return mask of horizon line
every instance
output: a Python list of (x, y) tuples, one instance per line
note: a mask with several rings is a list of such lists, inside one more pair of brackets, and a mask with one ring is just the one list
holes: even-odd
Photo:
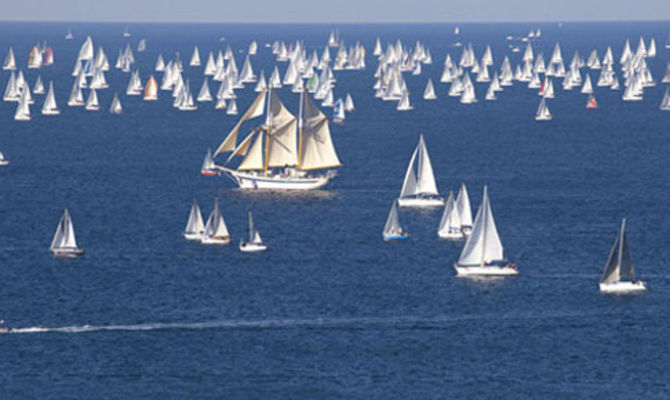
[(443, 24), (447, 25), (470, 24), (548, 24), (581, 23), (632, 23), (641, 22), (648, 23), (652, 22), (659, 23), (666, 22), (670, 23), (670, 19), (634, 19), (626, 20), (613, 18), (589, 19), (559, 19), (545, 20), (541, 19), (533, 20), (481, 20), (459, 21), (421, 21), (417, 22), (397, 21), (314, 21), (307, 22), (299, 21), (285, 21), (281, 22), (271, 21), (202, 21), (188, 20), (184, 21), (168, 20), (153, 21), (145, 20), (91, 20), (34, 19), (4, 19), (0, 16), (0, 23), (74, 23), (127, 24), (195, 24), (210, 25), (219, 24), (242, 25), (252, 24), (273, 25), (397, 25), (401, 24), (406, 25), (430, 25)]

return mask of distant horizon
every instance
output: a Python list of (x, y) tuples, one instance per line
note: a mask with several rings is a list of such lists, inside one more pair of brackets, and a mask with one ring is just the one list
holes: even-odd
[(638, 22), (651, 23), (660, 23), (667, 22), (670, 30), (670, 19), (574, 19), (552, 20), (482, 20), (454, 21), (449, 20), (441, 21), (416, 21), (412, 22), (404, 21), (314, 21), (307, 22), (303, 21), (284, 21), (280, 22), (272, 21), (229, 21), (163, 20), (159, 21), (153, 20), (81, 20), (39, 19), (4, 19), (0, 17), (0, 23), (61, 23), (65, 24), (69, 23), (76, 24), (80, 23), (84, 24), (89, 23), (112, 24), (196, 24), (209, 25), (216, 24), (249, 25), (257, 24), (268, 25), (436, 25), (443, 24), (456, 25), (479, 24), (531, 24), (586, 23), (634, 23)]
[(273, 23), (288, 24), (321, 23), (325, 24), (364, 23), (469, 23), (614, 22), (670, 21), (670, 1), (666, 0), (573, 0), (505, 0), (413, 0), (409, 2), (394, 0), (339, 0), (336, 7), (316, 4), (311, 0), (258, 0), (253, 3), (237, 2), (222, 2), (218, 0), (118, 0), (112, 2), (92, 2), (88, 0), (23, 0), (19, 2), (9, 2), (4, 7), (0, 20), (18, 22), (39, 22), (182, 23)]

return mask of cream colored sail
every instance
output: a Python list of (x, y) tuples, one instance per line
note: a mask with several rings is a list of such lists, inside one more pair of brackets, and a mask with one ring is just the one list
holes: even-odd
[(300, 155), (299, 167), (303, 170), (322, 169), (339, 167), (341, 164), (332, 141), (327, 118), (318, 108), (313, 102), (308, 93), (304, 93), (304, 125), (301, 132)]

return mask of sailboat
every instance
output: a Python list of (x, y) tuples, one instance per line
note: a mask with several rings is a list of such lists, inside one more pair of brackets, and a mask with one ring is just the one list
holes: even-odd
[(598, 107), (597, 101), (596, 100), (593, 94), (589, 94), (586, 105), (586, 109), (597, 109)]
[(465, 237), (461, 228), (461, 224), (460, 215), (457, 204), (454, 198), (453, 192), (450, 191), (438, 229), (438, 236), (441, 238), (451, 240), (460, 240)]
[(143, 40), (142, 38), (138, 44), (137, 49), (138, 52), (144, 52), (146, 49), (146, 40), (144, 37)]
[[(304, 190), (317, 189), (323, 187), (335, 176), (334, 172), (319, 173), (318, 170), (330, 170), (341, 165), (332, 142), (327, 117), (316, 107), (308, 93), (303, 91), (300, 98), (298, 118), (291, 114), (281, 101), (276, 91), (269, 89), (260, 93), (216, 151), (214, 157), (225, 152), (232, 152), (225, 163), (229, 163), (236, 155), (243, 159), (236, 169), (217, 165), (217, 168), (224, 172), (236, 182), (241, 189)], [(265, 115), (265, 123), (251, 130), (253, 131), (237, 145), (237, 135), (244, 121)]]
[(665, 89), (666, 90), (660, 106), (660, 109), (666, 111), (670, 111), (670, 87)]
[(355, 111), (355, 106), (352, 98), (350, 94), (347, 94), (345, 98), (345, 111), (350, 113), (354, 111)]
[(21, 93), (19, 102), (18, 103), (14, 117), (16, 121), (31, 121), (30, 105), (28, 96), (29, 90), (28, 91), (25, 86)]
[(456, 198), (456, 203), (459, 215), (461, 226), (461, 230), (463, 234), (467, 236), (471, 233), (473, 224), (471, 206), (467, 189), (465, 184), (461, 183), (458, 194)]
[(409, 96), (409, 92), (406, 90), (402, 92), (402, 96), (399, 101), (396, 108), (399, 111), (408, 111), (413, 109), (413, 108), (410, 102)]
[(96, 90), (95, 89), (91, 89), (89, 95), (89, 96), (86, 102), (85, 109), (89, 111), (98, 111), (99, 109), (99, 103)]
[(3, 63), (2, 69), (5, 70), (16, 70), (16, 61), (14, 53), (12, 47), (10, 47), (8, 51), (7, 55)]
[(117, 93), (115, 93), (109, 109), (110, 114), (122, 114), (123, 110), (122, 106)]
[(540, 103), (536, 113), (535, 120), (538, 121), (547, 121), (552, 119), (552, 116), (546, 104), (545, 99), (543, 96)]
[(183, 235), (185, 239), (190, 240), (195, 240), (199, 241), (203, 239), (204, 235), (205, 229), (202, 216), (201, 211), (195, 199), (194, 198), (190, 212), (189, 218), (185, 229)]
[(33, 94), (43, 94), (46, 92), (45, 89), (41, 76), (38, 76), (35, 84), (33, 88)]
[(383, 230), (383, 234), (382, 234), (384, 241), (399, 240), (406, 239), (408, 236), (407, 232), (404, 231), (399, 222), (398, 213), (397, 208), (398, 200), (394, 200)]
[(73, 258), (84, 254), (84, 250), (78, 247), (75, 235), (75, 233), (71, 217), (67, 209), (65, 209), (63, 215), (60, 220), (51, 244), (50, 249), (55, 257)]
[(216, 199), (214, 209), (210, 215), (205, 226), (203, 237), (201, 239), (201, 243), (206, 244), (226, 244), (230, 243), (230, 238), (226, 224), (222, 214), (219, 212), (218, 199)]
[(457, 272), (457, 276), (466, 277), (477, 277), (514, 276), (518, 275), (518, 271), (515, 265), (508, 264), (505, 258), (502, 244), (499, 237), (493, 216), (486, 186), (484, 188), (482, 202), (476, 216), (473, 229), (465, 244), (458, 261), (454, 265)]
[(53, 82), (50, 80), (48, 92), (41, 111), (43, 115), (59, 115), (60, 111), (57, 106), (55, 98), (53, 86)]
[(426, 100), (434, 100), (437, 98), (431, 78), (430, 80), (429, 78), (425, 89), (423, 94), (423, 98)]
[(646, 286), (644, 282), (635, 279), (632, 259), (625, 232), (626, 219), (624, 218), (621, 225), (620, 231), (613, 245), (607, 262), (600, 280), (599, 287), (601, 293), (614, 294), (620, 294), (637, 293), (646, 291)]
[(238, 110), (237, 105), (235, 99), (231, 99), (228, 105), (227, 104), (227, 109), (226, 114), (229, 115), (238, 115)]
[(344, 101), (340, 98), (338, 98), (333, 107), (333, 122), (338, 123), (340, 123), (344, 122), (346, 116), (345, 113)]
[(212, 101), (213, 99), (209, 89), (208, 81), (207, 77), (205, 77), (197, 98), (197, 101), (201, 102), (205, 102)]
[(123, 33), (123, 37), (129, 37), (132, 35), (129, 32), (127, 25), (126, 27), (125, 25)]
[(1, 151), (0, 154), (0, 166), (6, 166), (10, 164), (10, 160), (7, 159)]
[(70, 28), (69, 27), (65, 36), (65, 40), (72, 40), (74, 37)]
[(444, 200), (439, 194), (432, 167), (423, 136), (424, 135), (420, 135), (419, 142), (412, 156), (406, 172), (398, 203), (399, 207), (435, 207), (444, 205)]
[(144, 91), (144, 95), (143, 99), (146, 101), (154, 101), (158, 99), (158, 86), (157, 82), (153, 76), (154, 75), (151, 75), (145, 87)]
[(239, 245), (240, 251), (245, 252), (259, 252), (267, 250), (267, 245), (263, 244), (262, 239), (258, 230), (256, 230), (254, 225), (251, 211), (250, 210), (248, 215), (249, 223), (249, 239), (247, 242), (241, 241)]
[(214, 175), (218, 175), (218, 170), (217, 170), (213, 159), (212, 154), (210, 149), (208, 149), (205, 157), (201, 167), (201, 175), (210, 176)]

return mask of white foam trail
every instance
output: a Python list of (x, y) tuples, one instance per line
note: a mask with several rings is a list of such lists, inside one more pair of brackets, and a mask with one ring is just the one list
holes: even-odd
[[(15, 334), (62, 333), (70, 334), (108, 331), (137, 331), (170, 330), (228, 329), (256, 329), (342, 327), (351, 326), (384, 325), (396, 326), (401, 325), (422, 325), (454, 323), (478, 320), (520, 320), (541, 319), (580, 318), (592, 316), (582, 312), (537, 313), (478, 314), (451, 316), (420, 317), (412, 316), (384, 317), (321, 318), (307, 319), (278, 319), (256, 320), (227, 320), (203, 322), (122, 324), (100, 325), (88, 325), (53, 327), (46, 327), (38, 326), (10, 329), (4, 333)], [(606, 315), (606, 313), (599, 313), (596, 315)]]

